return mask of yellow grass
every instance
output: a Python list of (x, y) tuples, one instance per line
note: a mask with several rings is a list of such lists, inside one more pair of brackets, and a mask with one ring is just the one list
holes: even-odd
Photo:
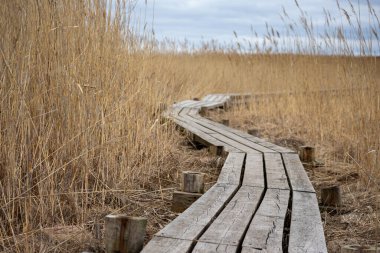
[[(380, 82), (380, 59), (375, 57), (357, 58), (345, 56), (328, 57), (260, 54), (248, 56), (235, 53), (206, 52), (190, 53), (159, 53), (148, 46), (143, 50), (128, 12), (124, 17), (123, 10), (128, 10), (128, 3), (120, 4), (112, 13), (105, 1), (4, 1), (0, 10), (0, 201), (0, 252), (52, 252), (59, 247), (42, 239), (41, 232), (59, 226), (88, 226), (100, 220), (108, 213), (121, 211), (134, 213), (133, 208), (120, 201), (120, 196), (129, 197), (141, 191), (158, 191), (164, 200), (164, 180), (172, 179), (181, 164), (180, 159), (191, 157), (188, 151), (178, 151), (179, 138), (171, 124), (160, 124), (160, 103), (171, 104), (176, 101), (213, 93), (234, 92), (269, 93), (294, 91), (296, 95), (264, 100), (259, 104), (253, 103), (247, 112), (250, 116), (265, 119), (268, 123), (281, 121), (283, 126), (299, 131), (299, 136), (315, 144), (328, 140), (337, 151), (336, 158), (360, 165), (361, 183), (379, 189)], [(342, 89), (354, 89), (347, 96), (347, 91), (338, 92), (334, 95), (316, 94), (308, 91)], [(146, 206), (147, 217), (155, 210)], [(69, 248), (58, 250), (70, 252)]]

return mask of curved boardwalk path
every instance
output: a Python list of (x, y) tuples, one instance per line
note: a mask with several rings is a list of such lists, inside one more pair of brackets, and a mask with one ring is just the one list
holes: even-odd
[(222, 94), (215, 94), (207, 96), (200, 101), (188, 100), (175, 104), (166, 112), (166, 116), (188, 132), (193, 140), (220, 152), (222, 148), (228, 155), (216, 184), (174, 220), (156, 234), (143, 250), (144, 253), (153, 253), (170, 252), (174, 253), (191, 252), (198, 253), (205, 252), (249, 253), (258, 252), (327, 252), (325, 240), (315, 191), (309, 180), (301, 162), (295, 152), (286, 148), (278, 146), (243, 132), (209, 120), (200, 115), (204, 110), (216, 108), (225, 108), (237, 103), (243, 103), (250, 95)]

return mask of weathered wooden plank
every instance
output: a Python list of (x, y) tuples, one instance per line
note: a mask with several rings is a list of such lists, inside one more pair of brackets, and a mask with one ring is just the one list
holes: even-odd
[(296, 152), (290, 149), (283, 147), (277, 145), (266, 141), (257, 137), (252, 137), (254, 136), (247, 138), (248, 139), (261, 145), (268, 148), (273, 150), (277, 152), (284, 153), (296, 153)]
[(272, 253), (270, 252), (265, 250), (255, 249), (256, 248), (243, 247), (241, 253)]
[(249, 153), (261, 154), (261, 153), (234, 140), (218, 133), (210, 133), (210, 135), (221, 142), (225, 143), (239, 150), (244, 152)]
[(199, 241), (204, 242), (209, 242), (217, 244), (224, 244), (238, 246), (244, 235), (245, 230), (248, 226), (251, 219), (261, 199), (264, 189), (255, 187), (242, 186), (221, 213), (214, 221), (204, 234), (200, 237)]
[(246, 158), (244, 176), (243, 180), (242, 185), (248, 186), (259, 187), (264, 188), (265, 186), (264, 165), (263, 160), (263, 155), (261, 154), (247, 154)]
[(154, 236), (149, 242), (143, 249), (140, 253), (186, 253), (190, 251), (193, 242), (188, 240), (184, 240), (171, 238), (164, 237)]
[(217, 184), (212, 187), (201, 197), (180, 215), (155, 235), (160, 236), (174, 238), (188, 240), (193, 240), (197, 238), (205, 228), (223, 208), (226, 203), (231, 197), (237, 189), (238, 185), (221, 185)]
[(263, 146), (255, 143), (247, 139), (237, 135), (229, 130), (233, 128), (231, 128), (224, 126), (222, 128), (222, 124), (216, 123), (211, 121), (204, 118), (194, 117), (191, 115), (184, 115), (181, 111), (180, 116), (184, 116), (197, 123), (216, 132), (237, 142), (259, 152), (275, 152), (273, 150)]
[(289, 199), (290, 197), (290, 191), (288, 190), (274, 189), (267, 189), (263, 200), (256, 214), (259, 215), (265, 216), (282, 217), (284, 220), (287, 211)]
[(316, 193), (302, 164), (297, 154), (284, 154), (282, 155), (285, 166), (291, 185), (293, 191), (300, 191)]
[(265, 167), (267, 182), (267, 187), (270, 189), (282, 189), (289, 190), (289, 187), (286, 174), (285, 169), (282, 162), (281, 154), (277, 153), (265, 153), (264, 156), (265, 163)]
[(226, 245), (220, 244), (207, 243), (203, 242), (198, 242), (192, 252), (195, 253), (236, 253), (237, 251), (237, 246)]
[(326, 244), (324, 234), (323, 227), (320, 215), (316, 194), (314, 193), (302, 192), (294, 191), (292, 199), (292, 207), (290, 231), (288, 252), (292, 253), (311, 252), (327, 252)]
[(217, 183), (226, 184), (239, 185), (245, 157), (245, 153), (229, 153), (225, 162), (221, 170)]
[[(264, 250), (268, 252), (282, 252), (282, 243), (284, 223), (287, 210), (290, 191), (286, 190), (272, 189), (268, 189), (265, 194), (264, 198), (253, 219), (248, 230), (243, 242), (243, 248), (252, 248)], [(244, 252), (250, 252), (248, 249)]]

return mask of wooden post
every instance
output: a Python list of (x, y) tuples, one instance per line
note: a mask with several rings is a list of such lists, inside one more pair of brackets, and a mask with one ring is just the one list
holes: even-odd
[(321, 189), (321, 199), (322, 205), (332, 207), (337, 207), (341, 206), (341, 197), (340, 186), (336, 185), (334, 186), (332, 186), (324, 188)]
[(138, 253), (142, 250), (144, 243), (146, 232), (147, 219), (143, 217), (128, 217), (123, 237), (123, 245), (120, 252), (123, 253)]
[(199, 101), (201, 100), (197, 97), (193, 98), (194, 101)]
[(105, 242), (105, 247), (106, 253), (118, 253), (122, 252), (120, 250), (123, 238), (122, 234), (124, 230), (127, 219), (127, 216), (123, 215), (107, 215), (105, 218), (105, 234), (104, 238)]
[(182, 191), (190, 193), (203, 193), (204, 191), (204, 175), (203, 173), (188, 171), (184, 171), (182, 174)]
[(226, 126), (229, 126), (229, 119), (222, 119), (222, 124)]
[(140, 252), (143, 246), (146, 228), (147, 220), (146, 218), (138, 217), (129, 217), (125, 215), (107, 215), (105, 218), (105, 247), (106, 253), (136, 253)]
[(299, 153), (300, 159), (303, 162), (307, 163), (311, 163), (315, 161), (315, 148), (310, 146), (301, 146), (300, 149)]
[(222, 156), (224, 151), (224, 147), (222, 146), (213, 146), (213, 145), (209, 147), (209, 150), (212, 155), (218, 156)]

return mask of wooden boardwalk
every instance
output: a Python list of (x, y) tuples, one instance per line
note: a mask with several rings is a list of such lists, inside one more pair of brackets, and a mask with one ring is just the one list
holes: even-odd
[(233, 94), (213, 94), (207, 96), (200, 101), (188, 100), (175, 104), (166, 112), (166, 116), (188, 132), (194, 142), (224, 150), (228, 155), (220, 174), (217, 183), (212, 187), (186, 210), (154, 236), (152, 240), (146, 245), (142, 252), (146, 253), (225, 252), (230, 253), (241, 252), (245, 253), (268, 252), (327, 252), (326, 244), (315, 191), (309, 180), (297, 153), (291, 150), (271, 143), (243, 132), (204, 118), (200, 114), (203, 110), (233, 106), (236, 103), (244, 103), (249, 96)]

